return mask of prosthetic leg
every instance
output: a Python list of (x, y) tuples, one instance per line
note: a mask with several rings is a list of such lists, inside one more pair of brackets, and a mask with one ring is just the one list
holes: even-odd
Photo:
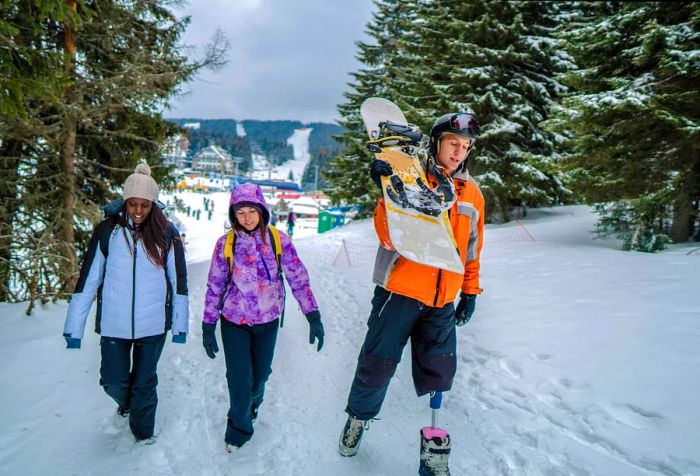
[(432, 422), (431, 426), (422, 428), (420, 432), (421, 438), (419, 476), (450, 476), (448, 461), (451, 448), (451, 443), (449, 434), (443, 429), (437, 426), (437, 411), (441, 407), (442, 397), (442, 392), (431, 392), (430, 407), (432, 410)]

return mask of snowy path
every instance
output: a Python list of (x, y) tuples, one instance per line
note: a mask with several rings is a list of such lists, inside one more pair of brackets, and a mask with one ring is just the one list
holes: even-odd
[[(452, 472), (456, 475), (700, 475), (700, 409), (698, 405), (700, 354), (700, 301), (697, 297), (698, 255), (685, 255), (683, 246), (657, 255), (618, 252), (610, 241), (591, 241), (588, 232), (594, 219), (583, 206), (535, 212), (524, 222), (534, 241), (516, 224), (487, 228), (482, 284), (486, 291), (478, 301), (474, 321), (458, 331), (460, 361), (453, 391), (446, 394), (439, 420), (453, 436)], [(191, 333), (186, 346), (167, 344), (159, 368), (158, 442), (150, 447), (135, 447), (125, 431), (112, 424), (113, 405), (98, 386), (99, 352), (97, 336), (89, 331), (79, 352), (64, 351), (60, 336), (66, 304), (48, 306), (29, 319), (21, 317), (22, 306), (0, 305), (4, 323), (0, 339), (0, 474), (28, 474), (327, 475), (404, 475), (417, 473), (418, 429), (431, 421), (426, 398), (414, 397), (408, 352), (392, 383), (379, 421), (374, 423), (355, 458), (339, 457), (336, 442), (345, 419), (343, 411), (369, 311), (373, 232), (369, 222), (358, 222), (326, 234), (295, 241), (309, 269), (328, 333), (321, 354), (308, 344), (307, 325), (290, 294), (285, 325), (280, 334), (272, 374), (252, 442), (230, 456), (223, 453), (222, 445), (227, 399), (223, 355), (211, 362), (202, 351), (199, 325), (208, 261), (190, 263)], [(332, 266), (344, 238), (352, 265)]]

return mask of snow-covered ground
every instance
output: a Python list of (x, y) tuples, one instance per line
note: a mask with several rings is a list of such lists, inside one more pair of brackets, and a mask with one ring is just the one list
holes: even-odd
[[(454, 389), (446, 394), (438, 421), (450, 431), (454, 448), (449, 462), (453, 475), (700, 475), (700, 299), (698, 293), (700, 253), (686, 254), (692, 246), (677, 246), (655, 255), (619, 251), (616, 240), (591, 240), (594, 218), (585, 206), (530, 211), (523, 223), (487, 227), (482, 263), (482, 294), (473, 321), (458, 331), (459, 363)], [(294, 240), (309, 269), (326, 327), (326, 345), (319, 354), (308, 342), (307, 324), (289, 293), (285, 326), (280, 332), (273, 371), (252, 442), (228, 456), (221, 447), (228, 401), (223, 358), (209, 360), (201, 347), (200, 319), (209, 257), (216, 237), (222, 233), (227, 194), (213, 194), (217, 219), (210, 221), (183, 219), (187, 227), (191, 321), (187, 345), (167, 344), (159, 367), (157, 443), (144, 447), (135, 446), (127, 429), (119, 428), (112, 422), (115, 406), (99, 387), (99, 339), (87, 331), (81, 351), (66, 350), (61, 334), (67, 304), (49, 304), (25, 318), (23, 305), (1, 305), (0, 364), (0, 473), (10, 475), (136, 474), (191, 475), (404, 475), (417, 473), (420, 428), (431, 421), (427, 398), (415, 398), (407, 353), (390, 387), (380, 420), (373, 423), (356, 458), (341, 458), (336, 444), (345, 418), (343, 411), (370, 309), (372, 257), (376, 242), (370, 221), (357, 222), (325, 234)]]

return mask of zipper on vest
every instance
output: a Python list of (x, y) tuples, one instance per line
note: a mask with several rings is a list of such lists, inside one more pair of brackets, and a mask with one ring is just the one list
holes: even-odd
[(435, 296), (434, 297), (434, 302), (433, 307), (437, 307), (437, 304), (439, 293), (440, 284), (441, 280), (442, 270), (439, 270), (437, 279)]
[(132, 339), (135, 339), (135, 285), (136, 269), (137, 247), (137, 240), (134, 240), (133, 267), (132, 265), (132, 296), (131, 317)]

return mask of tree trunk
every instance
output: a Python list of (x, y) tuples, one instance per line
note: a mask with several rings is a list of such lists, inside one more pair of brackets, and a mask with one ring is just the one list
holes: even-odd
[[(75, 237), (73, 224), (75, 188), (76, 181), (75, 174), (75, 161), (77, 126), (77, 121), (73, 109), (75, 100), (73, 86), (69, 86), (65, 92), (65, 108), (64, 121), (65, 131), (62, 152), (62, 170), (64, 177), (63, 214), (63, 238), (67, 261), (63, 267), (61, 279), (68, 281), (64, 289), (72, 289), (77, 276), (77, 269), (75, 247)], [(69, 78), (73, 77), (74, 66), (73, 61), (76, 49), (72, 28), (67, 21), (64, 25), (64, 50), (66, 71)], [(76, 11), (76, 0), (65, 0), (71, 10)]]
[(18, 205), (17, 197), (19, 157), (21, 153), (21, 142), (14, 140), (4, 141), (0, 149), (0, 186), (0, 302), (10, 301), (10, 270), (11, 248), (13, 233), (13, 218)]
[(692, 167), (691, 170), (684, 170), (680, 172), (677, 182), (677, 195), (674, 202), (673, 219), (670, 232), (670, 237), (674, 242), (678, 243), (687, 241), (692, 236), (696, 217), (696, 212), (693, 201), (697, 199), (697, 185), (698, 175)]

